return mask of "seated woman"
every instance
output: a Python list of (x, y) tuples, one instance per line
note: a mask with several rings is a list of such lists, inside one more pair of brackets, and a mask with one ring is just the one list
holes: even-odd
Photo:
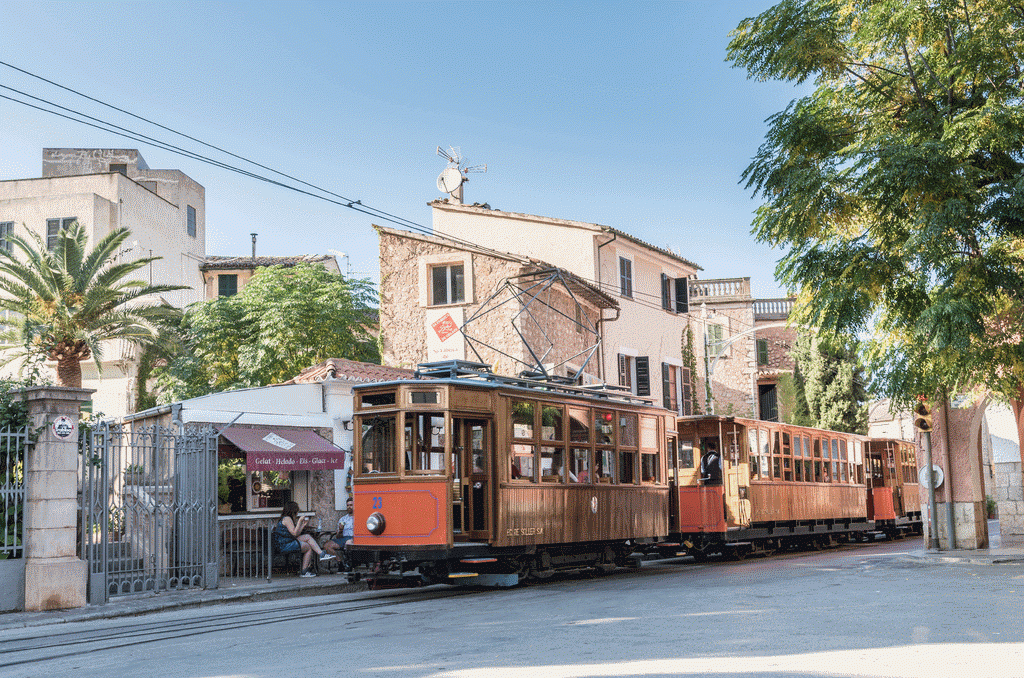
[(298, 517), (299, 507), (295, 501), (289, 501), (284, 505), (279, 522), (274, 526), (273, 535), (275, 548), (282, 553), (296, 552), (301, 551), (303, 555), (300, 577), (313, 577), (317, 575), (309, 569), (313, 553), (318, 554), (321, 561), (332, 559), (336, 557), (323, 551), (311, 535), (303, 533), (308, 517)]

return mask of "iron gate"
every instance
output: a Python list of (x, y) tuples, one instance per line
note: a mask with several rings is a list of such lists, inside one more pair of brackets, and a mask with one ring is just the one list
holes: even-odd
[(217, 584), (217, 434), (211, 427), (186, 429), (184, 433), (156, 426), (134, 428), (103, 422), (90, 429), (83, 426), (80, 442), (81, 474), (81, 554), (89, 567), (88, 602), (101, 605), (114, 595), (189, 588), (215, 588)]

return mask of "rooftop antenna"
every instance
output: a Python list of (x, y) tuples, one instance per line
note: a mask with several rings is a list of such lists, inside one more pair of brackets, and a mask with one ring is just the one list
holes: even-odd
[(437, 178), (437, 186), (439, 190), (450, 195), (456, 203), (462, 204), (463, 200), (463, 185), (469, 181), (468, 173), (482, 173), (487, 171), (487, 164), (470, 166), (467, 159), (462, 156), (459, 147), (449, 146), (447, 151), (438, 146), (436, 150), (437, 155), (446, 159), (449, 163)]

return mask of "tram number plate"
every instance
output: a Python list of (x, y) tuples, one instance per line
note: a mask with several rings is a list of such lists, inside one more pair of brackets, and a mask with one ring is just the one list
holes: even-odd
[(383, 505), (382, 496), (373, 496), (372, 499), (372, 509), (374, 510), (383, 508), (382, 503)]

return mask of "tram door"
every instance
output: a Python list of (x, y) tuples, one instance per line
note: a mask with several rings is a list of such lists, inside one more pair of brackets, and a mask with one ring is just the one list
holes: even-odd
[(454, 426), (453, 471), (453, 532), (457, 539), (487, 539), (489, 535), (488, 527), (489, 493), (489, 472), (492, 467), (491, 446), (491, 425), (488, 420), (480, 419), (456, 418), (452, 421)]

